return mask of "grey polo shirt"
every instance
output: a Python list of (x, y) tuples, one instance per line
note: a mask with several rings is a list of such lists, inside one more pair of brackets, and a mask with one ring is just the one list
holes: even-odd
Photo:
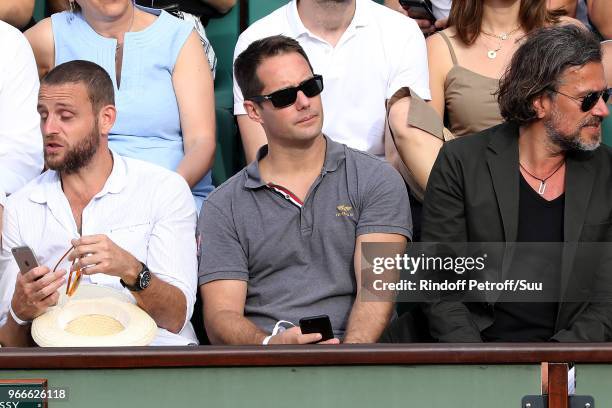
[(267, 185), (260, 177), (258, 161), (267, 154), (267, 145), (261, 149), (256, 160), (212, 192), (204, 204), (198, 225), (201, 242), (201, 258), (199, 268), (199, 285), (222, 279), (247, 281), (248, 285), (244, 315), (257, 326), (270, 333), (277, 320), (289, 320), (297, 325), (300, 318), (322, 314), (329, 314), (336, 336), (343, 336), (356, 292), (353, 258), (357, 235), (372, 233), (393, 233), (411, 237), (412, 225), (408, 198), (405, 185), (400, 175), (386, 162), (370, 154), (355, 150), (326, 138), (327, 144), (325, 160), (320, 176), (315, 180), (303, 204), (280, 186)]

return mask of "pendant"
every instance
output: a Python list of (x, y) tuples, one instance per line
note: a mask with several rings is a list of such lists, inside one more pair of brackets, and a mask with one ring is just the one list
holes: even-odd
[(546, 182), (544, 181), (540, 181), (540, 185), (538, 191), (539, 194), (542, 195), (544, 194), (546, 187)]
[(502, 33), (500, 37), (502, 41), (503, 39), (504, 41), (507, 40), (509, 36), (508, 33)]
[(488, 58), (491, 59), (495, 59), (497, 55), (497, 51), (493, 50), (489, 50), (487, 54)]

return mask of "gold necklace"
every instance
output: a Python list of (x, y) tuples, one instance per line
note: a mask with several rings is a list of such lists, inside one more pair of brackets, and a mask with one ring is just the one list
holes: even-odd
[(496, 49), (489, 49), (487, 46), (487, 55), (489, 59), (495, 59), (497, 55), (497, 52), (501, 50), (504, 41), (508, 39), (516, 32), (522, 27), (519, 25), (509, 32), (503, 32), (500, 34), (493, 34), (481, 29), (480, 32), (486, 36), (500, 40)]

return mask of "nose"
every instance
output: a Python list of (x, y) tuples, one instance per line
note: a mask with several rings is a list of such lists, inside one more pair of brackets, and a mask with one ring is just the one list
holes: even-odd
[(607, 117), (609, 114), (609, 107), (608, 107), (606, 102), (600, 97), (597, 102), (596, 104), (593, 108), (593, 114), (596, 116), (603, 117)]
[(41, 118), (41, 133), (45, 136), (59, 133), (59, 129), (58, 122), (52, 114), (50, 114), (44, 119)]
[(295, 103), (297, 110), (301, 110), (310, 106), (310, 98), (308, 98), (301, 90), (297, 92), (296, 103)]

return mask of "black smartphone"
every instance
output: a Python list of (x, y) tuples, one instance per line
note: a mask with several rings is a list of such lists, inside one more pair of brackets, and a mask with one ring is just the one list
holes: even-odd
[(319, 333), (322, 335), (322, 339), (320, 341), (328, 340), (334, 338), (334, 335), (332, 327), (331, 322), (328, 315), (319, 315), (317, 316), (307, 317), (300, 319), (299, 323), (302, 334)]
[(432, 23), (436, 21), (436, 19), (433, 13), (430, 3), (425, 0), (399, 0), (400, 5), (405, 9), (409, 9), (409, 17), (416, 19), (423, 19), (431, 21)]
[(38, 266), (39, 266), (37, 259), (32, 250), (27, 246), (23, 246), (19, 247), (15, 247), (11, 249), (12, 254), (16, 261), (21, 273), (23, 274)]

